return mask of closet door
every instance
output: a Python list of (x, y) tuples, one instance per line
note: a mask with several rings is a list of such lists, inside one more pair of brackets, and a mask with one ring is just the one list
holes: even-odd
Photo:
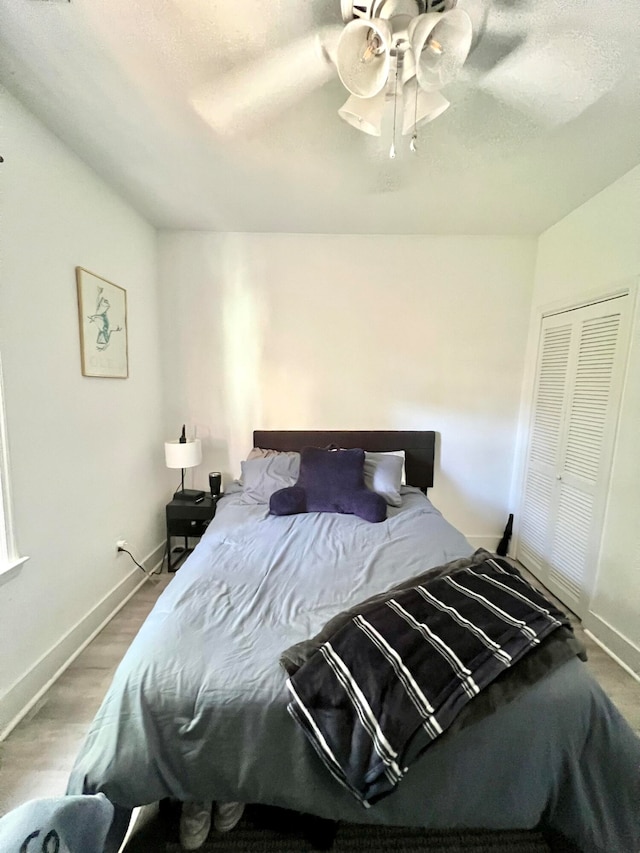
[(519, 528), (517, 558), (544, 582), (548, 575), (549, 542), (553, 525), (553, 514), (552, 507), (556, 485), (557, 472), (560, 466), (560, 451), (566, 400), (570, 352), (574, 332), (571, 317), (560, 315), (544, 319), (542, 330), (534, 395), (528, 457), (523, 500)]
[(518, 557), (533, 572), (564, 602), (580, 616), (586, 611), (593, 584), (598, 556), (626, 355), (628, 332), (626, 320), (628, 297), (619, 297), (549, 317), (543, 320), (519, 540)]

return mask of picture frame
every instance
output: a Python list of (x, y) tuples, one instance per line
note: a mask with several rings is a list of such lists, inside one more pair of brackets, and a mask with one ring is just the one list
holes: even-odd
[(121, 287), (82, 267), (76, 267), (76, 276), (82, 375), (89, 377), (114, 378), (128, 378), (128, 339), (126, 290)]

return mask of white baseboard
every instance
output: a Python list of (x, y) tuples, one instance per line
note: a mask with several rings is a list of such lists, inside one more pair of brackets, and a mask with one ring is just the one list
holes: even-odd
[(465, 535), (465, 537), (474, 548), (482, 548), (495, 554), (495, 549), (500, 539), (500, 535), (496, 536), (481, 536)]
[[(95, 637), (146, 581), (147, 577), (141, 577), (140, 569), (135, 568), (97, 603), (95, 607), (78, 622), (27, 671), (8, 691), (0, 701), (0, 741), (4, 740), (15, 727), (33, 708), (52, 685)], [(162, 541), (142, 562), (148, 572), (155, 571), (162, 565), (165, 545)]]
[(596, 614), (590, 611), (583, 620), (583, 625), (587, 634), (608, 654), (633, 677), (640, 682), (640, 648), (619, 632), (612, 626)]

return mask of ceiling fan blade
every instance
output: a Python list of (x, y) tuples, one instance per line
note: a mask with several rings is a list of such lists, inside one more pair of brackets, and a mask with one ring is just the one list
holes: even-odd
[(522, 12), (519, 6), (527, 0), (493, 0), (492, 5), (483, 0), (459, 0), (457, 5), (467, 13), (471, 19), (473, 36), (470, 52), (461, 75), (461, 80), (473, 85), (480, 75), (485, 75), (526, 41), (530, 28), (526, 12)]
[(488, 74), (497, 64), (502, 62), (525, 43), (526, 37), (524, 33), (511, 35), (486, 32), (468, 58), (465, 67), (471, 74), (482, 75)]
[(246, 132), (281, 113), (334, 77), (335, 73), (335, 50), (342, 26), (324, 28), (283, 48), (274, 51), (250, 65), (230, 72), (222, 78), (212, 81), (195, 92), (190, 99), (193, 106), (203, 119), (220, 134), (230, 136)]
[(558, 126), (573, 120), (612, 89), (621, 78), (624, 68), (624, 56), (615, 41), (586, 32), (571, 31), (552, 35), (544, 39), (528, 40), (477, 81), (478, 87), (499, 100), (531, 116), (535, 121), (548, 127)]

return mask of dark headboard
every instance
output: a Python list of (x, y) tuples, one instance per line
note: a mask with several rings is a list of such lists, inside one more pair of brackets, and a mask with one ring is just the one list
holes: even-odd
[(405, 467), (407, 484), (419, 487), (424, 490), (433, 486), (435, 443), (436, 432), (432, 431), (300, 431), (293, 430), (280, 431), (256, 430), (253, 434), (254, 447), (284, 451), (298, 451), (307, 446), (322, 447), (333, 446), (345, 448), (361, 448), (366, 451), (377, 452), (400, 450), (405, 450)]

